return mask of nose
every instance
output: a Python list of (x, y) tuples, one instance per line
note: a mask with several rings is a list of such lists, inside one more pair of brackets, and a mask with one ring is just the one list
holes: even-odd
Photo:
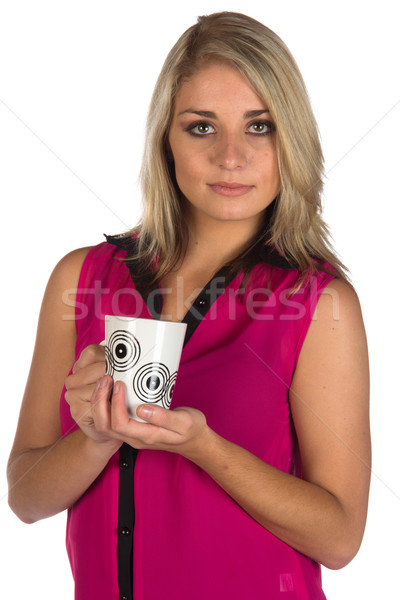
[(230, 134), (225, 134), (215, 141), (214, 151), (215, 151), (214, 159), (217, 166), (227, 170), (233, 170), (245, 167), (248, 161), (248, 150), (246, 147), (246, 142), (240, 135)]

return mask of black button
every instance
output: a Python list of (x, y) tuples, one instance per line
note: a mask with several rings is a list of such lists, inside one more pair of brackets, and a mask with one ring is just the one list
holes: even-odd
[(206, 300), (203, 298), (197, 298), (195, 301), (195, 305), (198, 307), (202, 307), (206, 305)]
[(119, 531), (121, 535), (127, 536), (130, 535), (131, 531), (128, 527), (122, 526)]
[(128, 597), (126, 595), (122, 594), (120, 596), (120, 600), (128, 600)]
[(129, 466), (129, 464), (127, 460), (125, 459), (121, 459), (119, 463), (119, 466), (121, 470), (126, 470)]

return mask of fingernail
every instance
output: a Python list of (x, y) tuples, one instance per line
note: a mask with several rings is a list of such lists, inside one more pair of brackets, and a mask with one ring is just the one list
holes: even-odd
[(118, 381), (114, 383), (113, 391), (113, 395), (118, 394), (120, 390), (121, 383)]
[(148, 418), (149, 418), (152, 416), (153, 412), (152, 408), (145, 406), (140, 406), (139, 408), (138, 406), (137, 412), (138, 416), (145, 419)]

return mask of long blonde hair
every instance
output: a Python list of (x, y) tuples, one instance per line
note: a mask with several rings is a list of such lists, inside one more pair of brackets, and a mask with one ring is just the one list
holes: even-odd
[(185, 31), (168, 54), (156, 84), (148, 113), (146, 139), (141, 172), (141, 183), (144, 206), (143, 216), (139, 226), (128, 233), (139, 233), (138, 253), (133, 258), (148, 266), (157, 261), (154, 282), (158, 281), (174, 267), (185, 252), (187, 237), (180, 191), (175, 180), (173, 163), (168, 148), (168, 134), (174, 110), (174, 101), (182, 81), (191, 77), (208, 61), (224, 61), (237, 68), (268, 107), (276, 128), (276, 143), (281, 181), (281, 189), (267, 228), (258, 233), (263, 245), (276, 248), (290, 264), (300, 272), (299, 288), (307, 273), (315, 269), (318, 262), (328, 262), (337, 276), (347, 281), (346, 268), (337, 257), (331, 246), (328, 229), (321, 216), (321, 195), (323, 183), (323, 158), (317, 126), (302, 77), (293, 57), (286, 46), (276, 34), (258, 21), (239, 13), (221, 12), (198, 18), (198, 22)]

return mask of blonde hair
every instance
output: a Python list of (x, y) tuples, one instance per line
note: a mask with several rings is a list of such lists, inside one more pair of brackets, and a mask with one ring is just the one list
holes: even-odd
[(154, 282), (159, 280), (175, 266), (185, 253), (187, 237), (180, 191), (175, 180), (173, 164), (168, 148), (168, 134), (173, 115), (175, 97), (183, 81), (188, 79), (208, 62), (224, 61), (237, 68), (268, 107), (276, 128), (276, 144), (281, 181), (281, 189), (266, 231), (258, 232), (264, 245), (276, 248), (291, 265), (300, 270), (299, 287), (306, 276), (317, 267), (326, 270), (317, 263), (327, 261), (337, 276), (347, 280), (346, 269), (335, 254), (330, 243), (328, 229), (321, 216), (321, 195), (323, 184), (323, 158), (317, 126), (302, 77), (294, 59), (286, 46), (276, 34), (258, 21), (239, 13), (222, 12), (199, 17), (197, 23), (185, 31), (168, 54), (156, 84), (148, 113), (146, 139), (141, 172), (141, 184), (145, 211), (139, 226), (128, 233), (139, 233), (138, 253), (133, 258), (152, 266), (157, 256), (157, 266)]

